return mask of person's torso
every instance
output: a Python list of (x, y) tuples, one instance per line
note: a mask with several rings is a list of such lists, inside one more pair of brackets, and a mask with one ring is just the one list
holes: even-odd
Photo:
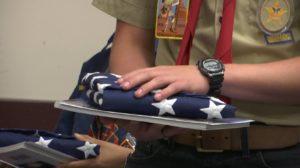
[[(272, 9), (277, 1), (273, 0), (267, 0), (263, 1), (255, 0), (247, 1), (241, 0), (237, 0), (234, 24), (233, 43), (233, 63), (242, 64), (246, 63), (250, 64), (271, 62), (298, 56), (300, 56), (300, 14), (291, 10), (300, 7), (300, 1), (278, 1), (281, 3), (292, 2), (290, 9), (282, 7), (283, 15), (288, 12), (293, 18), (287, 34), (269, 37), (263, 31), (261, 27), (258, 23), (260, 17), (268, 12), (270, 18), (263, 18), (266, 24), (270, 24), (275, 18), (274, 23), (284, 22), (286, 18), (282, 17), (273, 17), (281, 6)], [(190, 64), (195, 64), (199, 59), (214, 56), (216, 44), (221, 26), (220, 19), (222, 15), (223, 5), (223, 1), (219, 0), (206, 0), (203, 3), (197, 25), (196, 34), (193, 41), (190, 58)], [(280, 105), (249, 102), (237, 100), (232, 100), (232, 104), (238, 107), (237, 116), (251, 118), (267, 124), (284, 125), (300, 125), (300, 105)], [(175, 64), (177, 55), (180, 47), (180, 40), (159, 40), (156, 65), (170, 65)], [(283, 37), (284, 35), (289, 37)], [(271, 9), (271, 11), (266, 10)]]

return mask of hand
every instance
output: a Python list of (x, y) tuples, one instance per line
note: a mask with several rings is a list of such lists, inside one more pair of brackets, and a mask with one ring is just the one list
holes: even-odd
[(102, 123), (106, 123), (107, 124), (113, 122), (118, 124), (118, 126), (124, 128), (134, 136), (137, 140), (144, 141), (148, 141), (157, 140), (159, 139), (171, 137), (180, 134), (188, 132), (186, 131), (190, 131), (192, 130), (175, 127), (167, 126), (166, 126), (155, 124), (140, 122), (124, 120), (118, 120), (109, 118), (105, 118), (101, 117), (100, 119)]
[(192, 65), (188, 65), (186, 66), (161, 66), (150, 68), (146, 68), (137, 70), (124, 75), (117, 81), (123, 89), (127, 90), (137, 86), (140, 88), (135, 92), (135, 96), (139, 97), (143, 96), (151, 91), (158, 89), (162, 89), (161, 91), (155, 94), (154, 98), (158, 101), (165, 99), (174, 94), (183, 91), (192, 93), (205, 94), (209, 91), (209, 83), (206, 77), (201, 74), (196, 66)]
[[(127, 90), (137, 86), (140, 88), (135, 92), (135, 96), (142, 97), (151, 91), (158, 89), (162, 89), (161, 91), (155, 94), (154, 98), (158, 101), (160, 101), (176, 93), (183, 91), (193, 93), (199, 93), (204, 94), (208, 92), (209, 86), (207, 78), (202, 75), (199, 71), (197, 67), (193, 65), (186, 66), (161, 66), (150, 68), (146, 68), (137, 70), (124, 75), (117, 81), (123, 89)], [(114, 120), (118, 125), (126, 129), (131, 133), (139, 140), (149, 141), (150, 140), (155, 140), (176, 135), (188, 131), (187, 129), (178, 128), (174, 127), (167, 127), (159, 125), (153, 124), (130, 121), (120, 120)], [(162, 128), (164, 134), (162, 136)]]
[(60, 168), (123, 168), (125, 164), (126, 160), (128, 156), (132, 151), (132, 150), (107, 142), (99, 140), (98, 140), (87, 135), (75, 134), (75, 137), (79, 140), (83, 141), (87, 141), (91, 143), (98, 144), (100, 145), (100, 155), (93, 159), (82, 160), (78, 161), (75, 161), (68, 163), (57, 166)]

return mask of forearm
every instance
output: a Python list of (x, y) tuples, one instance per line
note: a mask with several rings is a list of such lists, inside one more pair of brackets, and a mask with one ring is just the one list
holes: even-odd
[(225, 77), (222, 89), (222, 94), (233, 98), (251, 101), (263, 102), (282, 103), (291, 103), (300, 104), (300, 77), (299, 73), (300, 63), (300, 57), (295, 58), (271, 63), (259, 64), (229, 64), (225, 65)]
[(137, 69), (152, 66), (154, 65), (154, 43), (153, 30), (148, 30), (135, 27), (128, 24), (124, 22), (118, 20), (117, 23), (115, 35), (111, 53), (109, 63), (109, 68), (110, 72), (121, 74), (127, 73)]

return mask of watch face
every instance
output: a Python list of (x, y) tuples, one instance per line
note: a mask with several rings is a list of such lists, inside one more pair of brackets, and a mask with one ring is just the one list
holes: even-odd
[(203, 62), (203, 67), (207, 70), (211, 72), (217, 72), (221, 70), (222, 70), (222, 65), (219, 61), (212, 59), (208, 59)]

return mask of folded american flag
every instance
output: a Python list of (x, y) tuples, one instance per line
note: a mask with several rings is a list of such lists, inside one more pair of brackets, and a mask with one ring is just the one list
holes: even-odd
[(50, 148), (68, 155), (78, 159), (84, 159), (93, 158), (99, 155), (100, 146), (92, 143), (80, 141), (71, 136), (66, 136), (58, 134), (51, 133), (46, 131), (33, 130), (27, 129), (0, 129), (0, 147), (4, 147), (12, 145), (23, 142), (33, 142), (46, 148)]
[(138, 98), (134, 96), (134, 92), (135, 92), (137, 88), (134, 88), (128, 91), (123, 90), (116, 82), (120, 76), (115, 74), (107, 73), (93, 72), (95, 73), (87, 73), (82, 79), (82, 86), (84, 86), (85, 90), (84, 92), (90, 101), (98, 105), (99, 109), (103, 110), (137, 114), (157, 116), (172, 116), (184, 118), (193, 118), (210, 119), (217, 118), (217, 119), (234, 117), (235, 107), (227, 104), (216, 98), (203, 95), (198, 95), (186, 93), (179, 93), (159, 102), (155, 101), (153, 95), (160, 90), (153, 91), (142, 98)]

